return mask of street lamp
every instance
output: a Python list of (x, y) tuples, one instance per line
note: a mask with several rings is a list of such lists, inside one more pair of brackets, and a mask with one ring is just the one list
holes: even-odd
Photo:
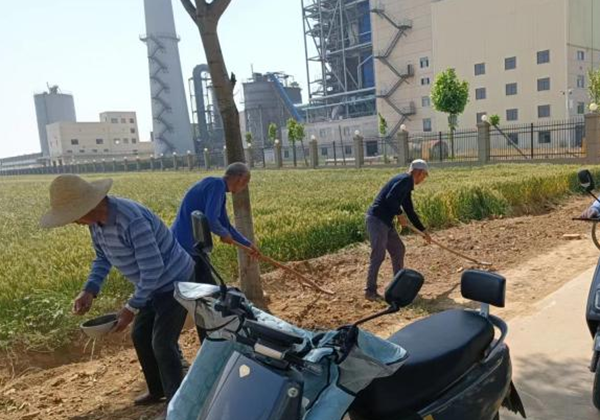
[(400, 127), (400, 129), (402, 132), (406, 132), (407, 130), (407, 126), (404, 124), (403, 123)]
[(598, 104), (594, 103), (591, 103), (589, 106), (589, 108), (591, 112), (595, 112), (597, 111), (599, 107)]
[(488, 122), (488, 116), (485, 114), (481, 116), (481, 121), (484, 122)]

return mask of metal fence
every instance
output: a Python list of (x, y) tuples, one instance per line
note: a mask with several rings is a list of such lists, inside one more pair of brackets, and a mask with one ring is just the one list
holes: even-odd
[(490, 160), (496, 161), (509, 160), (524, 160), (570, 158), (579, 158), (584, 157), (585, 151), (583, 145), (583, 141), (585, 137), (585, 124), (584, 117), (578, 117), (569, 120), (495, 127), (491, 126), (490, 139)]
[(409, 160), (422, 159), (433, 162), (466, 162), (478, 160), (478, 130), (455, 130), (454, 133), (446, 132), (433, 132), (411, 133), (408, 144), (408, 156)]

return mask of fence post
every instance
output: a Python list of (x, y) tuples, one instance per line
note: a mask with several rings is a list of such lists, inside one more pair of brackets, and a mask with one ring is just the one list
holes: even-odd
[(150, 155), (150, 159), (149, 162), (150, 166), (150, 170), (153, 172), (155, 169), (155, 159), (154, 155)]
[(531, 123), (530, 126), (530, 152), (531, 160), (535, 159), (534, 158), (534, 123)]
[(584, 140), (586, 160), (590, 163), (600, 163), (600, 113), (589, 113), (585, 115), (585, 140)]
[(124, 157), (124, 163), (123, 161), (124, 167), (124, 171), (127, 172), (129, 171), (129, 165), (127, 157)]
[(408, 145), (409, 143), (409, 133), (406, 129), (406, 127), (403, 123), (397, 135), (397, 142), (398, 154), (397, 165), (401, 167), (408, 165), (409, 155)]
[(477, 123), (478, 135), (478, 162), (484, 164), (490, 162), (490, 123), (486, 121), (481, 121)]
[(247, 164), (248, 164), (249, 168), (254, 168), (254, 161), (252, 144), (248, 142), (248, 146), (245, 150), (244, 148), (245, 155), (245, 159)]
[(309, 154), (311, 166), (312, 169), (316, 169), (318, 166), (318, 146), (317, 141), (315, 136), (312, 136), (311, 138), (309, 150)]
[(266, 168), (266, 160), (264, 144), (260, 149), (261, 151), (262, 167), (265, 168)]
[(355, 164), (356, 168), (360, 168), (364, 165), (364, 161), (363, 138), (357, 129), (354, 136), (354, 152)]
[(278, 169), (283, 167), (283, 164), (282, 147), (280, 142), (277, 138), (274, 143), (275, 158), (276, 168), (279, 168)]
[(333, 141), (333, 154), (334, 166), (337, 166), (337, 156), (336, 147), (336, 143), (337, 142)]
[(139, 156), (136, 156), (136, 171), (139, 172), (141, 171), (141, 165)]
[(208, 148), (204, 148), (203, 154), (204, 160), (204, 165), (206, 170), (209, 171), (210, 169), (210, 157), (209, 150)]

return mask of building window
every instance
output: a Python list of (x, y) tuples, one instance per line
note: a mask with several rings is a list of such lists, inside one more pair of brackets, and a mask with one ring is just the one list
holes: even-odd
[(116, 118), (111, 118), (111, 123), (115, 124), (118, 123), (118, 119)]
[(578, 102), (577, 109), (577, 113), (580, 114), (585, 114), (585, 103), (583, 102)]
[(327, 156), (328, 154), (328, 148), (326, 147), (322, 147), (321, 150), (321, 155), (323, 156)]
[(126, 119), (125, 118), (121, 118), (121, 123), (125, 124), (126, 123)]
[(430, 97), (429, 96), (426, 96), (422, 97), (422, 107), (425, 108), (429, 108), (431, 103)]
[(537, 54), (537, 64), (542, 64), (549, 63), (550, 61), (550, 50), (546, 50), (542, 51), (538, 51)]
[(71, 145), (79, 145), (79, 143), (78, 139), (71, 139)]
[(93, 154), (94, 153), (98, 153), (98, 150), (96, 149), (92, 149)]
[(131, 128), (130, 131), (131, 134), (135, 134), (136, 132), (135, 128)]
[(373, 156), (377, 156), (378, 152), (378, 142), (376, 141), (369, 141), (365, 143), (367, 156), (371, 157)]
[(96, 143), (97, 145), (101, 145), (105, 143), (104, 142), (103, 139), (96, 139)]
[(585, 88), (585, 76), (583, 75), (578, 75), (577, 78), (577, 87), (580, 88)]
[(108, 153), (109, 151), (109, 149), (104, 149), (104, 153)]
[(475, 94), (476, 100), (482, 100), (486, 99), (486, 94), (487, 96), (486, 89), (487, 88), (478, 88), (475, 90)]
[(137, 143), (137, 139), (136, 138), (132, 138), (131, 141), (132, 144), (136, 144)]
[(319, 137), (323, 138), (326, 137), (327, 131), (326, 129), (320, 129), (319, 132)]
[(518, 109), (508, 109), (506, 112), (506, 117), (507, 121), (517, 121), (518, 119)]
[(344, 153), (347, 155), (351, 155), (352, 153), (352, 147), (350, 146), (345, 146), (344, 149)]
[(577, 53), (577, 60), (580, 61), (585, 61), (585, 51), (581, 50), (578, 50)]
[(505, 58), (505, 70), (511, 70), (516, 69), (517, 65), (517, 61), (516, 57), (508, 57), (510, 58)]
[(544, 78), (542, 78), (537, 80), (537, 90), (540, 91), (549, 91), (551, 88), (550, 78), (548, 77)]
[(550, 105), (541, 105), (539, 106), (538, 107), (538, 118), (549, 118), (551, 114), (551, 110)]
[(121, 139), (115, 138), (114, 140), (114, 144), (117, 145), (119, 145), (121, 143), (120, 140)]
[(519, 134), (517, 133), (509, 133), (507, 136), (509, 140), (512, 144), (517, 145), (519, 144)]
[(551, 132), (549, 131), (540, 131), (538, 134), (538, 143), (543, 144), (547, 144), (551, 143)]
[(289, 158), (289, 152), (290, 151), (286, 150), (284, 152), (284, 158), (287, 159)]
[(488, 114), (486, 113), (488, 112), (480, 112), (476, 114), (476, 124), (478, 124), (482, 122), (482, 117)]
[(74, 152), (71, 150), (67, 150), (67, 154), (68, 153), (72, 154)]
[(132, 125), (133, 124), (135, 123), (135, 120), (132, 118), (130, 118), (129, 121)]
[(431, 82), (429, 77), (423, 77), (425, 78), (421, 78), (421, 85), (430, 85)]
[(518, 92), (517, 83), (508, 83), (510, 84), (506, 84), (505, 91), (506, 89), (506, 95), (508, 96), (517, 95)]
[(428, 132), (432, 131), (432, 122), (430, 118), (423, 119), (423, 123), (422, 121), (423, 126), (423, 130), (424, 132)]
[(474, 69), (475, 76), (481, 75), (485, 75), (486, 71), (485, 67), (485, 63), (477, 63), (479, 64), (475, 64)]
[(123, 144), (129, 144), (129, 139), (127, 138), (123, 138)]
[(79, 152), (81, 153), (85, 153), (85, 150), (84, 149), (80, 149)]
[(427, 57), (424, 57), (420, 58), (420, 67), (423, 68), (428, 68), (429, 66), (429, 58)]
[(351, 128), (349, 127), (344, 127), (343, 132), (344, 136), (350, 136), (351, 132)]

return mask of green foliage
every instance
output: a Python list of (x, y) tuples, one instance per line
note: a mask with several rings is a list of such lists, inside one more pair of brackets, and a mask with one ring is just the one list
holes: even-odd
[[(48, 205), (48, 188), (53, 176), (26, 176), (0, 178), (0, 252), (2, 263), (0, 274), (0, 348), (19, 344), (40, 350), (57, 347), (70, 341), (83, 319), (71, 315), (71, 303), (86, 280), (94, 255), (88, 229), (76, 225), (50, 231), (39, 229), (39, 218)], [(396, 173), (395, 169), (359, 170), (323, 169), (302, 172), (302, 183), (298, 183), (298, 171), (253, 171), (252, 198), (255, 233), (262, 251), (277, 260), (294, 261), (321, 256), (365, 239), (364, 213), (383, 184)], [(533, 165), (501, 165), (476, 168), (455, 168), (434, 170), (425, 184), (414, 190), (415, 206), (427, 227), (436, 229), (485, 218), (543, 211), (548, 204), (578, 190), (577, 166)], [(155, 211), (168, 225), (172, 224), (183, 194), (199, 178), (196, 172), (166, 172), (162, 173), (121, 173), (109, 175), (115, 180), (113, 194), (138, 201)], [(113, 269), (100, 295), (95, 301), (92, 316), (118, 309), (132, 292), (132, 286)], [(237, 272), (236, 250), (215, 240), (213, 260), (226, 279), (234, 279)], [(87, 179), (98, 179), (107, 175), (87, 175)], [(600, 173), (600, 168), (591, 168), (596, 178)], [(205, 173), (213, 176), (221, 173)]]
[(248, 132), (246, 133), (245, 134), (245, 139), (247, 144), (252, 144), (253, 142), (253, 137), (252, 133)]
[(496, 114), (492, 115), (491, 115), (489, 119), (490, 124), (494, 126), (498, 126), (500, 123), (500, 116)]
[(271, 145), (272, 146), (277, 138), (277, 132), (278, 128), (276, 124), (274, 123), (270, 123), (268, 127), (268, 137), (269, 145)]
[(600, 68), (595, 70), (590, 70), (588, 74), (589, 80), (588, 92), (591, 103), (596, 103), (594, 104), (600, 105)]
[(451, 68), (437, 75), (431, 93), (432, 102), (435, 110), (448, 114), (449, 127), (452, 131), (457, 127), (457, 117), (462, 114), (469, 100), (469, 86), (468, 82), (459, 80), (454, 69)]
[(379, 130), (379, 134), (384, 137), (387, 135), (388, 128), (388, 124), (385, 118), (379, 113), (378, 114)]

